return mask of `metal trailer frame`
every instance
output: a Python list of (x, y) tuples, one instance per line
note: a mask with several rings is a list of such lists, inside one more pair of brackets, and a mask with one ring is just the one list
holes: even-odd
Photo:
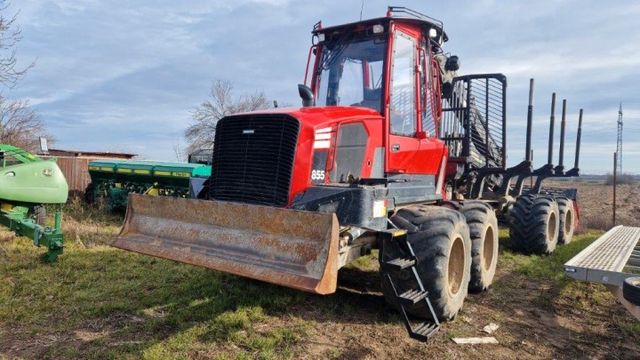
[(565, 264), (564, 269), (567, 275), (579, 280), (621, 287), (626, 278), (640, 275), (640, 227), (632, 227), (619, 225), (611, 229)]
[(625, 308), (640, 321), (640, 307), (631, 303), (624, 298), (622, 292), (622, 287), (626, 278), (640, 276), (640, 227), (632, 227), (619, 225), (611, 229), (570, 260), (564, 264), (564, 270), (567, 275), (578, 280), (605, 285), (618, 299)]
[[(533, 168), (532, 149), (532, 133), (534, 86), (534, 79), (530, 79), (527, 118), (525, 160), (515, 166), (506, 168), (506, 128), (507, 124), (506, 113), (506, 78), (501, 74), (484, 74), (482, 75), (461, 76), (454, 78), (452, 87), (463, 91), (458, 97), (452, 96), (443, 102), (443, 121), (441, 125), (441, 137), (450, 149), (450, 158), (459, 164), (456, 175), (452, 181), (454, 192), (460, 184), (465, 186), (465, 191), (462, 195), (465, 199), (495, 200), (502, 197), (516, 198), (523, 194), (558, 193), (554, 190), (542, 188), (542, 184), (545, 179), (557, 177), (572, 177), (579, 176), (579, 166), (583, 108), (579, 112), (574, 165), (572, 169), (565, 170), (564, 158), (567, 102), (563, 99), (560, 129), (560, 142), (558, 165), (553, 165), (556, 94), (552, 94), (548, 144), (547, 163), (537, 169)], [(473, 164), (473, 145), (486, 152), (483, 165)], [(525, 190), (525, 181), (532, 177), (536, 177), (535, 186)], [(498, 145), (493, 154), (494, 162), (489, 162), (490, 147)], [(479, 137), (477, 127), (487, 130)], [(571, 199), (576, 200), (576, 191), (572, 188), (569, 194), (574, 194)], [(481, 89), (478, 94), (473, 94), (474, 89)], [(481, 86), (473, 84), (481, 81)], [(455, 121), (461, 123), (452, 126)]]

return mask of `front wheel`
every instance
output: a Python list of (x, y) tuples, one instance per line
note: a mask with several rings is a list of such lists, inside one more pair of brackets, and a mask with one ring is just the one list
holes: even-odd
[[(433, 206), (414, 206), (400, 210), (390, 219), (395, 225), (407, 231), (407, 239), (414, 251), (417, 259), (416, 269), (432, 304), (436, 315), (441, 320), (450, 320), (454, 318), (462, 307), (467, 294), (470, 279), (471, 257), (471, 243), (468, 227), (464, 217), (460, 212), (445, 208)], [(398, 293), (417, 288), (411, 276), (396, 276), (399, 280), (396, 285)], [(431, 313), (425, 304), (421, 302), (406, 310), (411, 314), (415, 316), (428, 319)], [(396, 307), (398, 306), (392, 289), (384, 276), (382, 286), (387, 301)]]

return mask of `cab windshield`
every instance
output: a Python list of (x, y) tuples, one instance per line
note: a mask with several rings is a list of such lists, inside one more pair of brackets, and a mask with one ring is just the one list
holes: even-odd
[(329, 42), (323, 43), (321, 61), (318, 67), (317, 79), (319, 79), (317, 104), (321, 106), (355, 106), (368, 107), (381, 113), (384, 62), (386, 46), (386, 42), (383, 37), (369, 37), (357, 39), (342, 38)]

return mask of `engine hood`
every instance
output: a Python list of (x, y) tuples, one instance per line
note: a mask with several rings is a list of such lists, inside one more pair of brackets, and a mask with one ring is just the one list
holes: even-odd
[(372, 109), (364, 107), (340, 106), (330, 106), (326, 107), (309, 107), (287, 108), (280, 108), (250, 112), (234, 115), (267, 114), (284, 114), (292, 116), (302, 122), (304, 126), (315, 128), (322, 127), (327, 127), (339, 122), (363, 120), (383, 119), (382, 115), (378, 112)]

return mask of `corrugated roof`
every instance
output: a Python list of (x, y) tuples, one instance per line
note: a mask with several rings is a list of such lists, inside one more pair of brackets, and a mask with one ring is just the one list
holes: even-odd
[(82, 157), (80, 156), (91, 157), (95, 156), (102, 157), (132, 158), (138, 155), (137, 154), (118, 152), (92, 151), (79, 150), (57, 149), (49, 149), (48, 155), (55, 156), (65, 156)]

